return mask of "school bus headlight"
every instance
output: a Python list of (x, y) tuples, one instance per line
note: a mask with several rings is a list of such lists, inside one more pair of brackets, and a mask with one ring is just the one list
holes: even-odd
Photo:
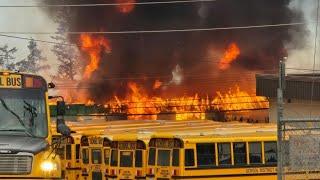
[(49, 161), (45, 161), (41, 163), (41, 170), (45, 172), (49, 172), (54, 170), (58, 167), (57, 166), (54, 162)]

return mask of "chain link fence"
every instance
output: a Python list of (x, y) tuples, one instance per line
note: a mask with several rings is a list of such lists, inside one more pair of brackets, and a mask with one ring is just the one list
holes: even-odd
[(282, 179), (288, 180), (295, 179), (310, 179), (314, 180), (316, 179), (320, 179), (320, 119), (316, 120), (304, 119), (286, 119), (281, 122), (282, 139), (280, 141), (280, 148), (281, 154), (279, 157), (279, 161), (280, 165), (279, 169), (282, 174)]

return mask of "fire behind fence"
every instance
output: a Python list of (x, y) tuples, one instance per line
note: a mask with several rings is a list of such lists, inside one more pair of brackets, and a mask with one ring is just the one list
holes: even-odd
[(265, 119), (268, 117), (267, 112), (269, 105), (268, 100), (264, 97), (250, 95), (236, 87), (235, 90), (231, 90), (224, 94), (217, 92), (217, 96), (213, 98), (205, 97), (204, 98), (197, 95), (190, 97), (185, 96), (174, 98), (170, 98), (150, 97), (138, 91), (132, 91), (135, 92), (131, 94), (125, 99), (120, 99), (115, 96), (113, 100), (110, 100), (103, 104), (97, 104), (92, 101), (85, 103), (70, 103), (68, 107), (69, 115), (100, 115), (107, 116), (112, 119), (173, 119), (177, 120), (194, 119), (200, 119), (229, 120), (234, 120), (255, 122), (259, 119), (265, 122), (269, 120)]

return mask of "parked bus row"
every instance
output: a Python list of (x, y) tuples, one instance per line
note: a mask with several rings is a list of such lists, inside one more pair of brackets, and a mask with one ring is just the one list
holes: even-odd
[(90, 124), (85, 127), (80, 124), (68, 124), (76, 133), (65, 139), (56, 150), (62, 160), (63, 174), (66, 179), (186, 179), (276, 179), (276, 129), (274, 125), (266, 124), (257, 124), (255, 125), (243, 123), (224, 123), (209, 121), (197, 121), (123, 121), (119, 122), (115, 121), (101, 124)]

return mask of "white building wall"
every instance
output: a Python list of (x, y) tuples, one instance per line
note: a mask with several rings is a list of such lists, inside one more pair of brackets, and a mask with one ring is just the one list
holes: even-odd
[[(303, 100), (291, 99), (291, 103), (289, 99), (284, 99), (284, 118), (303, 118), (316, 117), (320, 117), (320, 101), (313, 101), (311, 105), (310, 100)], [(273, 99), (269, 99), (270, 103), (269, 114), (269, 121), (272, 122), (276, 122), (277, 120), (277, 99), (275, 98), (271, 98)]]

